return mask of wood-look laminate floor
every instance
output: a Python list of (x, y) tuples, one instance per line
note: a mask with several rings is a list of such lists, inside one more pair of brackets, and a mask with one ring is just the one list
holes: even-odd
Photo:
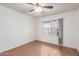
[(8, 51), (6, 51), (0, 54), (2, 56), (77, 56), (78, 54), (77, 50), (75, 49), (65, 47), (57, 45), (44, 42), (38, 41), (34, 41), (32, 42), (31, 42), (27, 44), (21, 46), (10, 50)]

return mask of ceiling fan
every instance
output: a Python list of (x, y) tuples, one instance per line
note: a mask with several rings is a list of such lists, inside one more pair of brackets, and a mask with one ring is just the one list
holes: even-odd
[(29, 11), (32, 12), (36, 10), (37, 12), (41, 12), (43, 8), (50, 9), (54, 8), (52, 7), (54, 6), (42, 6), (42, 5), (38, 3), (32, 4), (34, 3), (27, 3), (27, 4), (35, 6)]

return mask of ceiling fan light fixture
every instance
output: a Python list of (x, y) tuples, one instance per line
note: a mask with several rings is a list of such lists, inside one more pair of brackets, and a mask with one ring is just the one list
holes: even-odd
[(38, 12), (42, 12), (42, 8), (39, 6), (37, 7), (35, 7), (35, 11)]

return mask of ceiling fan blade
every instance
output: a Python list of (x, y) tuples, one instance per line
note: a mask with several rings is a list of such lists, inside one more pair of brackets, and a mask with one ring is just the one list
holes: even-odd
[(35, 4), (29, 3), (26, 4), (33, 5)]
[(52, 6), (43, 6), (43, 8), (53, 9), (52, 8), (54, 7)]

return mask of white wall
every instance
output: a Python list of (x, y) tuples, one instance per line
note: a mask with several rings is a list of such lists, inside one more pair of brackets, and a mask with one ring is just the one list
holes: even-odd
[(63, 33), (63, 46), (65, 46), (73, 48), (77, 48), (78, 47), (77, 44), (78, 39), (77, 36), (77, 31), (79, 31), (79, 30), (76, 31), (77, 28), (76, 25), (78, 19), (76, 17), (76, 13), (77, 15), (76, 11), (77, 13), (76, 9), (75, 11), (72, 11), (63, 13), (50, 16), (44, 17), (39, 18), (37, 22), (38, 27), (37, 25), (38, 35), (38, 40), (45, 41), (51, 43), (56, 44), (55, 39), (54, 41), (52, 37), (52, 39), (48, 38), (45, 38), (45, 37), (42, 32), (43, 32), (42, 23), (42, 21), (51, 20), (62, 18), (64, 18), (63, 25), (64, 28), (62, 29), (64, 30)]
[(10, 9), (2, 6), (0, 6), (0, 52), (13, 48), (23, 44), (31, 41), (35, 39), (34, 32), (34, 19), (29, 16), (25, 15)]
[(79, 52), (79, 8), (76, 13), (77, 13), (77, 19), (78, 19), (76, 23), (76, 26), (77, 30), (76, 28), (77, 38), (77, 45), (76, 45)]

